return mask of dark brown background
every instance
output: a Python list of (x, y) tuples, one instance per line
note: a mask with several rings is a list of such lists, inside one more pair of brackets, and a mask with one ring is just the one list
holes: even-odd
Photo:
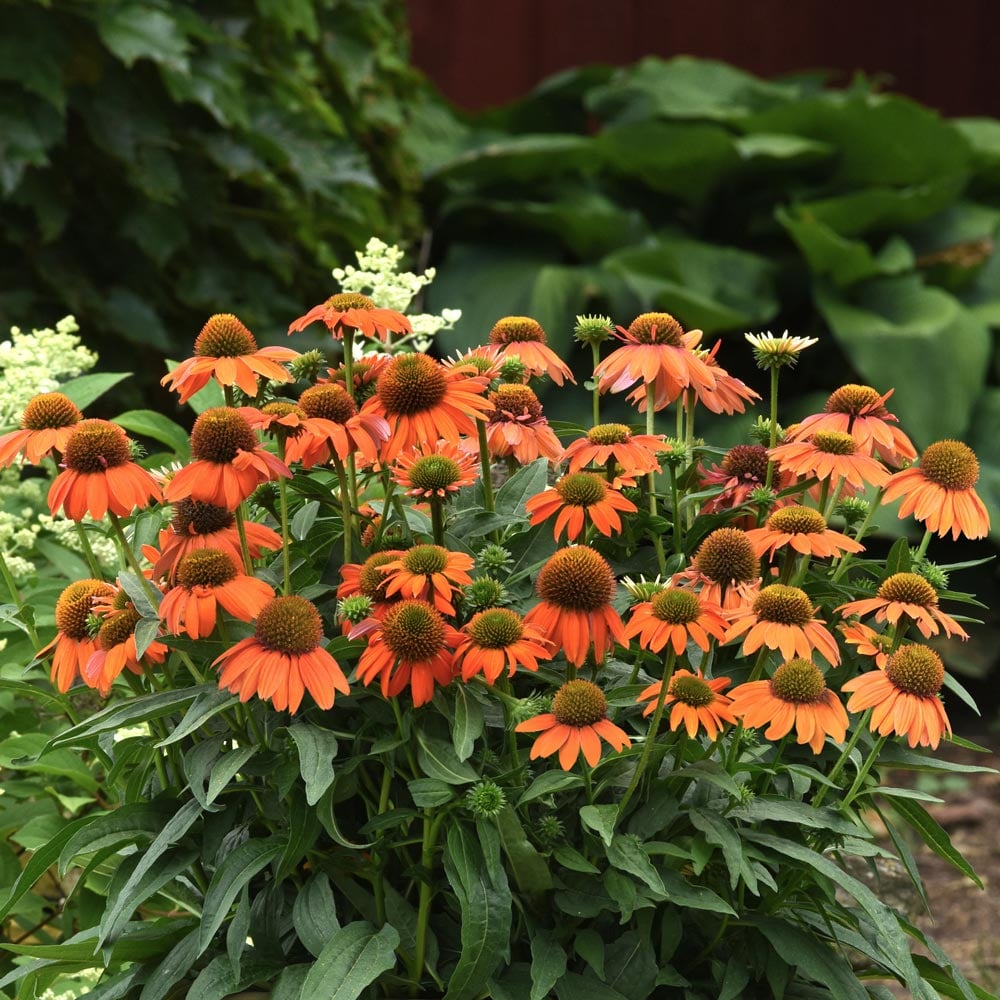
[(412, 59), (458, 107), (476, 111), (524, 95), (538, 82), (557, 70), (597, 61), (622, 66), (651, 53), (665, 57), (684, 54), (719, 59), (766, 77), (817, 67), (833, 71), (833, 82), (846, 83), (856, 69), (885, 80), (887, 85), (949, 115), (1000, 115), (1000, 0), (704, 0), (407, 0), (412, 34)]

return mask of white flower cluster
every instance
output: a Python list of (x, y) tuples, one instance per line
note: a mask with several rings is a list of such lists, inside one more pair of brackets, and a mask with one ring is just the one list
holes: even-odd
[(43, 481), (36, 479), (21, 480), (17, 469), (5, 469), (0, 472), (0, 549), (4, 554), (8, 568), (17, 583), (21, 583), (34, 576), (35, 568), (29, 557), (41, 527), (35, 519), (36, 513), (43, 503)]
[[(80, 523), (82, 528), (87, 531), (87, 539), (98, 563), (109, 575), (113, 575), (119, 567), (119, 555), (113, 540), (102, 533), (88, 530), (88, 526), (98, 523), (86, 516)], [(39, 526), (55, 535), (55, 541), (64, 547), (79, 553), (83, 553), (83, 544), (73, 521), (60, 514), (55, 517), (43, 513), (38, 516)]]
[(0, 343), (0, 377), (3, 381), (4, 388), (0, 404), (0, 428), (16, 425), (24, 408), (32, 397), (40, 393), (57, 391), (60, 382), (79, 375), (93, 367), (97, 361), (97, 355), (81, 345), (80, 338), (74, 335), (80, 329), (73, 316), (68, 316), (57, 322), (54, 330), (47, 328), (26, 333), (16, 326), (10, 330), (10, 339)]
[(38, 996), (38, 1000), (77, 1000), (91, 993), (103, 974), (103, 970), (99, 968), (91, 968), (77, 971), (70, 976), (62, 977), (58, 983), (59, 991), (49, 988)]
[[(437, 269), (429, 268), (422, 274), (398, 270), (405, 253), (399, 248), (373, 236), (362, 251), (355, 251), (359, 267), (351, 265), (333, 270), (333, 276), (343, 291), (363, 294), (369, 297), (377, 306), (405, 313), (415, 296), (435, 279)], [(413, 330), (413, 345), (419, 351), (426, 351), (435, 335), (442, 329), (451, 329), (461, 317), (461, 310), (445, 309), (439, 314), (417, 314), (408, 316)]]

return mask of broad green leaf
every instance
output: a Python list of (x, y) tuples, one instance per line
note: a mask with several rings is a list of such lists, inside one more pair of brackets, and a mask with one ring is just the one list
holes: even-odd
[(457, 685), (455, 689), (455, 697), (454, 718), (452, 728), (452, 742), (459, 761), (465, 761), (472, 755), (476, 740), (482, 735), (485, 723), (482, 707), (463, 685)]
[(188, 66), (187, 56), (188, 44), (178, 22), (161, 8), (137, 2), (102, 6), (98, 8), (97, 29), (104, 43), (127, 67), (140, 59), (147, 58), (157, 63), (185, 72)]
[(232, 748), (215, 759), (209, 781), (205, 801), (210, 805), (226, 789), (230, 782), (243, 768), (248, 761), (257, 753), (259, 748), (254, 746)]
[(772, 948), (790, 965), (797, 967), (805, 976), (834, 990), (837, 997), (846, 1000), (868, 1000), (868, 994), (855, 975), (848, 960), (813, 933), (809, 933), (786, 921), (763, 915), (752, 916), (752, 922), (762, 933)]
[(502, 953), (509, 942), (512, 900), (508, 885), (500, 870), (498, 879), (491, 878), (478, 843), (460, 825), (456, 824), (449, 829), (444, 852), (444, 864), (449, 883), (458, 900), (461, 913), (461, 954), (450, 978), (444, 1000), (472, 1000), (481, 995), (486, 983), (502, 959)]
[[(990, 332), (950, 295), (939, 289), (926, 287), (917, 275), (867, 281), (849, 301), (822, 285), (816, 287), (816, 303), (845, 352), (865, 381), (882, 391), (895, 388), (892, 404), (901, 424), (920, 447), (944, 438), (961, 438), (968, 427), (972, 410), (985, 382), (985, 371), (991, 348)], [(941, 400), (942, 406), (927, 407), (927, 399)]]
[(407, 786), (415, 805), (419, 808), (433, 808), (438, 807), (452, 800), (455, 796), (455, 790), (454, 786), (439, 779), (431, 778), (422, 778), (409, 781)]
[(153, 410), (140, 409), (128, 411), (114, 418), (114, 422), (131, 432), (155, 440), (168, 446), (181, 461), (188, 461), (190, 454), (189, 434), (180, 426), (173, 421)]
[(306, 503), (296, 512), (291, 521), (290, 530), (293, 538), (299, 541), (306, 540), (320, 510), (320, 502), (313, 500)]
[(504, 851), (507, 856), (515, 880), (521, 892), (530, 895), (546, 891), (552, 887), (552, 880), (548, 863), (529, 841), (516, 811), (508, 804), (496, 818), (497, 831)]
[(480, 777), (467, 762), (460, 760), (451, 745), (441, 740), (426, 736), (418, 729), (416, 733), (418, 744), (417, 758), (419, 766), (427, 777), (434, 778), (452, 785), (460, 785), (476, 781)]
[(653, 946), (647, 934), (640, 934), (634, 930), (629, 930), (616, 940), (607, 945), (605, 953), (605, 982), (626, 997), (648, 997), (653, 993), (659, 969)]
[(267, 980), (278, 973), (283, 968), (282, 964), (272, 961), (253, 960), (242, 963), (238, 975), (225, 954), (214, 957), (199, 973), (185, 995), (185, 1000), (225, 1000), (255, 982)]
[(59, 871), (62, 876), (79, 856), (94, 854), (108, 847), (118, 844), (133, 846), (144, 840), (152, 840), (162, 829), (177, 806), (158, 801), (150, 803), (126, 803), (111, 812), (100, 814), (91, 814), (86, 817), (87, 822), (65, 843), (58, 860)]
[(239, 699), (225, 690), (214, 689), (205, 692), (197, 697), (178, 724), (172, 727), (168, 736), (155, 745), (161, 748), (180, 741), (204, 725), (212, 718), (239, 703)]
[(889, 802), (898, 815), (916, 831), (927, 846), (936, 854), (970, 879), (982, 890), (983, 882), (963, 855), (954, 847), (948, 834), (940, 825), (917, 801), (895, 797)]
[(658, 896), (665, 896), (666, 892), (663, 881), (637, 837), (627, 834), (615, 834), (607, 848), (607, 856), (610, 863), (615, 867), (636, 877)]
[(139, 1000), (163, 1000), (172, 988), (186, 976), (197, 960), (198, 954), (198, 932), (196, 927), (179, 941), (152, 971), (149, 975), (139, 996)]
[(275, 836), (262, 840), (258, 839), (245, 842), (228, 854), (216, 871), (205, 895), (199, 938), (199, 954), (204, 953), (211, 943), (216, 933), (225, 921), (235, 898), (249, 881), (281, 853), (285, 845), (284, 838)]
[(709, 843), (720, 847), (730, 875), (730, 888), (734, 891), (742, 878), (752, 894), (757, 895), (757, 880), (745, 857), (739, 835), (733, 825), (725, 818), (713, 812), (699, 808), (692, 808), (688, 815), (693, 826), (703, 834)]
[(909, 573), (911, 569), (911, 559), (909, 541), (905, 538), (900, 538), (894, 543), (886, 557), (885, 567), (886, 577), (898, 573)]
[(102, 372), (79, 376), (59, 385), (59, 391), (65, 395), (82, 410), (122, 381), (131, 377), (133, 373), (106, 373)]
[(523, 516), (527, 500), (546, 489), (548, 478), (548, 459), (540, 458), (520, 469), (500, 487), (496, 494), (495, 501), (496, 510), (498, 514)]
[(531, 941), (531, 982), (530, 1000), (546, 1000), (552, 988), (565, 973), (567, 966), (567, 957), (565, 951), (553, 932), (545, 930), (533, 935)]
[(601, 838), (606, 847), (610, 847), (613, 839), (618, 816), (618, 805), (588, 805), (580, 809), (580, 818), (582, 823)]
[(311, 876), (301, 891), (296, 895), (292, 913), (293, 924), (300, 941), (314, 957), (319, 958), (324, 948), (340, 928), (333, 894), (328, 878), (325, 873), (320, 872)]
[(518, 805), (523, 806), (531, 801), (569, 789), (582, 787), (584, 781), (578, 774), (556, 770), (543, 772), (536, 778), (532, 782), (518, 800)]
[(330, 731), (308, 723), (298, 723), (288, 728), (288, 732), (295, 744), (298, 752), (300, 770), (305, 786), (307, 803), (311, 806), (315, 805), (334, 781), (333, 761), (338, 753), (338, 740)]
[(558, 1000), (628, 1000), (625, 996), (617, 990), (590, 976), (567, 973), (556, 985), (555, 991)]
[(480, 183), (499, 180), (505, 183), (527, 182), (563, 171), (574, 171), (591, 166), (597, 158), (592, 139), (586, 136), (550, 134), (543, 133), (501, 137), (465, 151), (453, 159), (436, 167), (429, 175), (436, 180), (474, 180)]
[(714, 892), (704, 887), (690, 883), (679, 873), (670, 869), (660, 871), (668, 900), (678, 906), (726, 914), (735, 915), (735, 912), (729, 904)]
[(396, 963), (395, 950), (399, 943), (399, 935), (393, 927), (387, 924), (377, 931), (368, 922), (355, 922), (339, 929), (330, 938), (304, 981), (301, 996), (323, 1000), (355, 1000), (384, 972), (394, 967)]

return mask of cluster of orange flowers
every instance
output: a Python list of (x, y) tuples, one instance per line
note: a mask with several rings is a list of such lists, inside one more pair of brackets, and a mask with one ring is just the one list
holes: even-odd
[[(287, 575), (282, 593), (254, 574), (264, 551), (279, 552), (288, 539), (246, 516), (248, 498), (262, 485), (330, 464), (338, 471), (347, 516), (374, 552), (361, 562), (346, 562), (338, 599), (364, 598), (365, 615), (341, 624), (352, 638), (365, 637), (355, 677), (363, 686), (377, 684), (388, 699), (408, 691), (416, 707), (430, 701), (437, 687), (481, 677), (489, 686), (562, 655), (568, 665), (551, 710), (520, 722), (517, 731), (537, 734), (532, 758), (557, 753), (562, 767), (571, 768), (581, 755), (592, 766), (602, 755), (602, 740), (621, 750), (632, 742), (609, 718), (606, 695), (596, 683), (575, 676), (589, 664), (599, 678), (599, 665), (618, 648), (664, 655), (664, 675), (637, 698), (646, 715), (667, 712), (671, 729), (716, 739), (726, 726), (764, 727), (768, 740), (793, 732), (817, 753), (828, 737), (842, 743), (853, 712), (871, 711), (870, 729), (934, 747), (950, 727), (938, 693), (945, 677), (941, 659), (930, 647), (904, 639), (914, 624), (925, 639), (941, 633), (965, 638), (961, 625), (939, 608), (936, 590), (916, 572), (882, 579), (876, 594), (821, 615), (801, 583), (810, 560), (835, 560), (841, 569), (864, 548), (860, 541), (827, 526), (837, 499), (877, 490), (882, 503), (902, 498), (900, 516), (918, 519), (931, 533), (983, 538), (989, 519), (975, 489), (979, 468), (972, 452), (959, 441), (933, 443), (918, 457), (886, 406), (889, 396), (867, 386), (845, 385), (831, 395), (824, 411), (791, 428), (782, 444), (733, 447), (717, 467), (698, 469), (704, 512), (732, 512), (729, 524), (706, 535), (687, 565), (639, 594), (626, 621), (614, 607), (619, 581), (600, 548), (637, 509), (634, 497), (645, 478), (662, 471), (674, 448), (662, 435), (635, 433), (625, 423), (599, 423), (564, 449), (528, 382), (545, 375), (557, 385), (576, 381), (533, 319), (511, 316), (497, 322), (487, 345), (445, 363), (420, 353), (350, 355), (355, 334), (387, 344), (409, 321), (359, 295), (335, 296), (291, 324), (291, 333), (318, 321), (345, 342), (345, 362), (296, 395), (261, 404), (208, 408), (197, 417), (190, 435), (191, 463), (158, 476), (140, 466), (126, 435), (116, 423), (84, 417), (64, 395), (38, 395), (25, 409), (21, 429), (0, 438), (0, 463), (55, 457), (61, 469), (49, 491), (49, 507), (74, 519), (117, 519), (165, 502), (172, 509), (156, 545), (144, 547), (144, 583), (157, 600), (164, 635), (201, 639), (217, 633), (221, 613), (253, 625), (214, 662), (221, 686), (245, 699), (266, 698), (279, 710), (298, 711), (306, 693), (323, 709), (349, 692), (349, 678), (326, 648), (322, 616), (314, 603), (289, 591)], [(473, 583), (474, 559), (432, 537), (404, 549), (385, 548), (396, 537), (364, 501), (398, 489), (440, 517), (443, 504), (496, 460), (513, 469), (539, 459), (565, 466), (564, 474), (526, 503), (530, 525), (550, 523), (556, 540), (569, 542), (541, 565), (535, 581), (538, 602), (524, 616), (505, 606), (486, 607), (462, 621), (462, 589)], [(699, 405), (715, 413), (740, 412), (759, 397), (700, 347), (701, 331), (687, 332), (665, 313), (642, 314), (627, 329), (616, 328), (619, 344), (592, 372), (599, 393), (622, 393), (648, 418), (675, 402), (691, 417)], [(39, 655), (52, 654), (52, 679), (61, 692), (78, 678), (106, 696), (120, 673), (150, 670), (167, 656), (167, 645), (135, 643), (140, 613), (119, 584), (90, 578), (67, 586), (56, 606), (57, 637)], [(213, 316), (196, 339), (193, 356), (163, 379), (184, 403), (212, 380), (256, 403), (265, 385), (285, 387), (297, 352), (282, 347), (259, 348), (251, 332), (233, 315)], [(695, 649), (699, 665), (718, 647), (738, 647), (741, 659), (758, 656), (747, 682), (678, 666)], [(873, 668), (840, 685), (847, 707), (827, 681), (842, 659), (837, 633)], [(766, 521), (758, 491), (774, 487)], [(772, 650), (782, 661), (769, 677), (763, 675)]]

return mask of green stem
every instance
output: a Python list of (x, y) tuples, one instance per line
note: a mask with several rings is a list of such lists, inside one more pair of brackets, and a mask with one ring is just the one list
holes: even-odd
[(821, 513), (825, 520), (829, 523), (834, 511), (846, 481), (844, 477), (840, 477), (836, 487), (833, 492), (825, 509), (821, 509)]
[[(347, 477), (344, 466), (340, 459), (334, 453), (332, 460), (338, 479), (343, 527), (343, 536), (344, 564), (352, 563), (352, 537), (353, 533), (351, 500)], [(383, 521), (386, 513), (383, 509)]]
[[(867, 709), (857, 723), (849, 741), (844, 748), (827, 777), (831, 783), (835, 783), (846, 765), (862, 734), (866, 729), (873, 710)], [(818, 808), (822, 803), (830, 786), (823, 785), (812, 801), (813, 806)]]
[(515, 729), (514, 711), (517, 701), (513, 694), (512, 686), (509, 677), (505, 674), (501, 674), (495, 686), (503, 696), (503, 706), (505, 718), (505, 726), (508, 743), (508, 750), (512, 763), (512, 783), (523, 786), (524, 782)]
[(685, 441), (689, 457), (693, 451), (694, 439), (695, 416), (696, 404), (696, 392), (693, 388), (686, 390), (685, 404), (686, 414), (686, 424)]
[(133, 573), (138, 579), (154, 609), (156, 608), (162, 595), (157, 592), (142, 570), (133, 550), (126, 537), (120, 520), (114, 512), (108, 510), (108, 515), (118, 540), (123, 555)]
[[(769, 452), (775, 448), (777, 443), (777, 427), (779, 367), (775, 365), (770, 370), (770, 430)], [(765, 488), (770, 489), (772, 484), (775, 464), (773, 459), (769, 457), (765, 482)]]
[(389, 521), (389, 511), (396, 485), (387, 469), (383, 475), (383, 498), (382, 511), (371, 547), (372, 551), (380, 551), (381, 542)]
[(419, 996), (420, 986), (425, 960), (432, 891), (430, 876), (433, 864), (434, 844), (437, 825), (434, 821), (433, 810), (428, 809), (424, 811), (421, 856), (422, 879), (420, 884), (415, 937), (415, 946), (413, 960), (410, 971), (411, 985), (411, 995)]
[[(384, 867), (384, 862), (380, 851), (373, 851), (373, 861), (376, 866), (374, 881), (374, 890), (376, 914), (376, 925), (381, 927), (386, 921)], [(380, 790), (377, 815), (381, 816), (388, 810), (392, 777), (392, 770), (383, 763), (383, 772)]]
[(488, 445), (485, 421), (476, 420), (477, 426), (482, 483), (483, 487), (485, 509), (491, 513), (495, 512), (495, 504), (492, 480), (492, 467)]
[(858, 773), (852, 785), (840, 806), (841, 810), (846, 810), (858, 795), (865, 780), (887, 741), (888, 736), (880, 736), (876, 741)]
[(643, 747), (643, 752), (636, 767), (632, 780), (620, 802), (617, 815), (619, 820), (623, 816), (627, 805), (640, 783), (657, 736), (676, 662), (676, 653), (671, 645), (666, 655), (664, 663), (664, 670), (659, 694), (651, 723)]
[[(600, 423), (600, 393), (598, 387), (598, 381), (596, 374), (593, 378), (594, 386), (592, 400), (592, 413), (594, 427)], [(600, 345), (596, 342), (591, 342), (593, 365), (595, 371), (600, 362)]]
[(253, 565), (249, 550), (245, 528), (246, 508), (245, 503), (241, 502), (236, 508), (234, 513), (244, 568), (246, 574), (252, 576), (254, 572)]
[[(677, 480), (676, 470), (672, 462), (667, 462), (671, 493), (671, 500), (673, 508), (673, 523), (672, 527), (673, 551), (679, 554), (682, 549), (680, 515), (679, 517), (680, 495)], [(665, 562), (661, 557), (660, 562), (660, 573), (665, 570)], [(662, 542), (660, 547), (662, 551)]]
[[(646, 387), (646, 434), (655, 435), (655, 383), (648, 383)], [(660, 574), (665, 572), (666, 563), (662, 540), (655, 527), (651, 527), (651, 534)], [(649, 511), (654, 521), (658, 516), (656, 492), (655, 472), (650, 472), (647, 478)], [(674, 523), (675, 549), (679, 544), (679, 535), (677, 501), (675, 492), (675, 508), (673, 513)], [(673, 467), (671, 466), (671, 483), (674, 484)]]
[(918, 560), (924, 557), (928, 548), (931, 539), (934, 533), (929, 529), (927, 529), (915, 554), (914, 558)]
[[(880, 504), (885, 489), (879, 489), (869, 507), (865, 517), (854, 537), (856, 541), (862, 541)], [(844, 573), (852, 558), (853, 553), (845, 553), (833, 574), (831, 582), (837, 582)]]
[(74, 522), (74, 524), (77, 534), (80, 539), (82, 550), (89, 568), (94, 578), (99, 579), (103, 579), (103, 573), (89, 540), (87, 533), (81, 521)]
[(443, 502), (441, 498), (436, 496), (429, 497), (431, 511), (432, 533), (435, 544), (444, 547), (444, 529)]
[[(5, 555), (0, 548), (0, 574), (13, 602), (17, 606), (19, 613), (24, 607), (23, 600), (7, 564)], [(32, 645), (33, 652), (38, 650), (41, 644), (33, 624), (19, 619), (25, 627), (26, 632)]]
[[(282, 543), (283, 589), (283, 594), (287, 596), (291, 593), (290, 566), (290, 553), (291, 539), (289, 529), (287, 492), (287, 482), (286, 477), (280, 475), (278, 479), (279, 501), (279, 508), (281, 525)], [(277, 445), (279, 459), (284, 463), (285, 453), (285, 441), (279, 437)]]

